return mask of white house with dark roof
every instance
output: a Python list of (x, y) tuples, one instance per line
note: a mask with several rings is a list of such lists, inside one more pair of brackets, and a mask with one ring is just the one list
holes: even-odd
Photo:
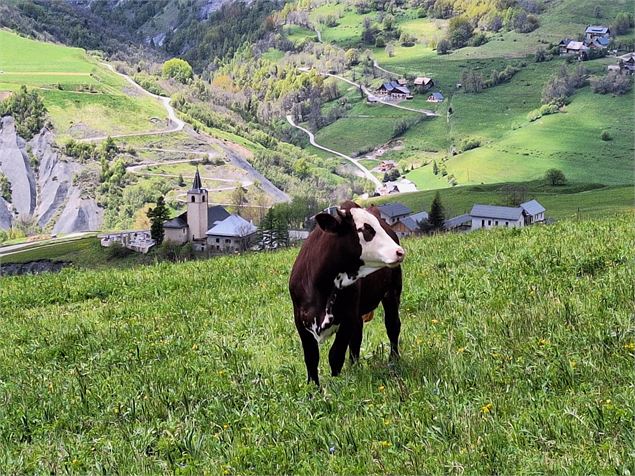
[(544, 214), (546, 210), (538, 201), (532, 199), (530, 201), (520, 204), (520, 206), (523, 210), (525, 214), (525, 224), (528, 225), (544, 222), (545, 218)]
[(517, 207), (498, 206), (490, 205), (475, 204), (470, 213), (472, 221), (471, 226), (471, 231), (482, 228), (505, 227), (521, 227), (544, 222), (545, 218), (544, 214), (546, 210), (537, 200), (531, 200), (521, 204)]

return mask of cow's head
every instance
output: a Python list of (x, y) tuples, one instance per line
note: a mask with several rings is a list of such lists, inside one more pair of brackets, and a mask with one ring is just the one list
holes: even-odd
[(387, 267), (396, 267), (403, 261), (405, 253), (402, 247), (391, 238), (381, 224), (377, 216), (367, 210), (360, 207), (353, 202), (345, 202), (334, 215), (323, 213), (316, 215), (316, 222), (323, 231), (337, 235), (339, 244), (348, 258), (361, 260), (360, 267), (369, 271), (360, 273), (366, 275), (377, 269)]

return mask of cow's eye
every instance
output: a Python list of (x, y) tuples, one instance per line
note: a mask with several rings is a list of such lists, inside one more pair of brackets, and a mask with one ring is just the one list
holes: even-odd
[(376, 233), (376, 232), (372, 226), (368, 224), (364, 224), (364, 226), (363, 227), (358, 229), (358, 232), (362, 233), (362, 235), (365, 241), (368, 242), (372, 240)]

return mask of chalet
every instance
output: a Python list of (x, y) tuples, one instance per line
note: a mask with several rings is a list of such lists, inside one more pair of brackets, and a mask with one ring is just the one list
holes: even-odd
[(397, 81), (391, 81), (382, 84), (376, 91), (376, 95), (397, 99), (412, 99), (412, 96), (408, 87), (404, 85), (400, 85)]
[(435, 103), (442, 102), (444, 101), (444, 97), (441, 92), (435, 92), (428, 96), (427, 101), (428, 102), (433, 102)]
[(559, 54), (562, 55), (566, 55), (567, 53), (567, 47), (570, 42), (575, 40), (573, 40), (569, 38), (565, 38), (558, 43)]
[(574, 41), (570, 41), (566, 47), (566, 54), (577, 55), (575, 56), (581, 57), (586, 56), (589, 49), (583, 42)]
[(471, 215), (467, 214), (463, 214), (449, 219), (444, 222), (444, 229), (448, 231), (454, 231), (459, 232), (470, 231), (472, 224), (472, 219)]
[(606, 37), (601, 37), (593, 40), (592, 42), (588, 43), (589, 48), (598, 49), (607, 49), (610, 43), (610, 38)]
[(584, 41), (587, 44), (591, 44), (595, 40), (599, 38), (605, 38), (610, 39), (611, 33), (609, 27), (603, 26), (592, 26), (594, 25), (586, 27)]
[(530, 200), (519, 205), (523, 209), (525, 217), (525, 225), (530, 225), (538, 223), (543, 223), (545, 219), (544, 214), (546, 210), (540, 203), (535, 200)]
[(232, 214), (223, 220), (217, 223), (206, 232), (207, 242), (207, 251), (215, 253), (239, 252), (248, 249), (251, 245), (255, 236), (257, 229), (252, 223), (247, 221), (238, 215)]
[(419, 233), (419, 224), (424, 221), (428, 220), (428, 213), (424, 211), (418, 213), (406, 216), (399, 219), (392, 227), (393, 231), (400, 237), (407, 236)]
[(417, 77), (414, 81), (414, 85), (417, 90), (421, 92), (425, 91), (433, 87), (435, 83), (434, 82), (431, 78), (425, 77)]
[(395, 224), (401, 219), (406, 217), (412, 213), (410, 209), (404, 205), (400, 203), (389, 203), (378, 207), (381, 215), (381, 218), (385, 220), (391, 227)]

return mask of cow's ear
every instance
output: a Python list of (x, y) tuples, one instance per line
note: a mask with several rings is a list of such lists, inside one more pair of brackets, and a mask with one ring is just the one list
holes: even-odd
[(315, 219), (319, 227), (324, 231), (334, 233), (336, 232), (340, 224), (340, 220), (339, 217), (334, 216), (328, 213), (320, 213), (315, 216)]

